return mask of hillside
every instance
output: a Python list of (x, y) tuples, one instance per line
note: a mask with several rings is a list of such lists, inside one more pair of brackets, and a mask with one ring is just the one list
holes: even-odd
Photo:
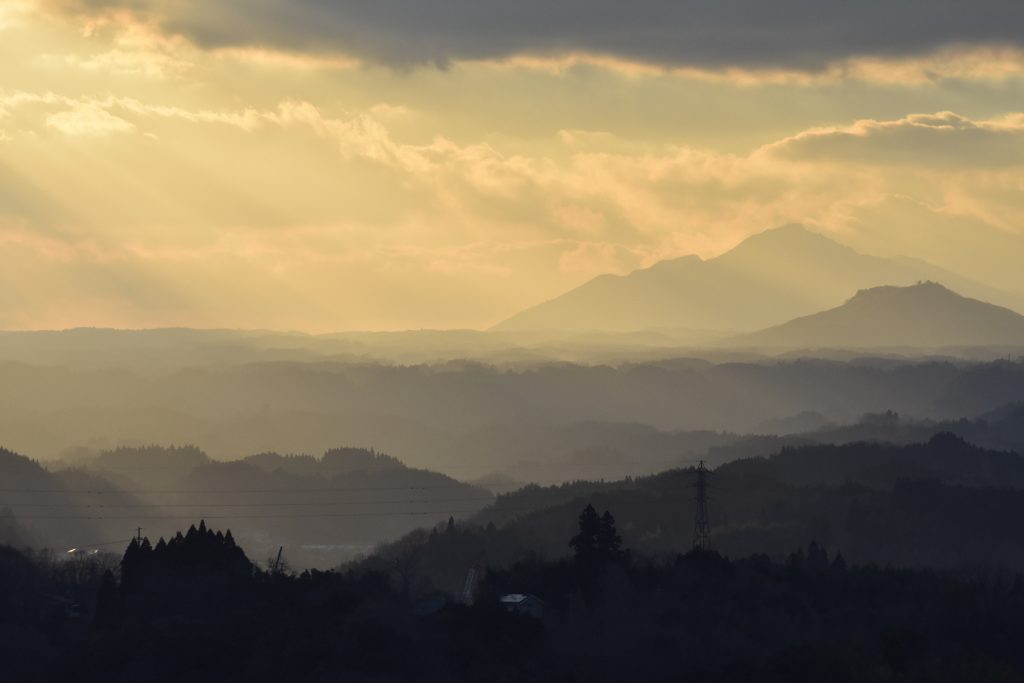
[(34, 460), (0, 446), (0, 542), (38, 544), (61, 550), (85, 546), (93, 548), (102, 547), (111, 540), (128, 538), (135, 527), (136, 518), (124, 523), (99, 518), (122, 510), (145, 508), (139, 499), (118, 487), (97, 473), (74, 469), (51, 473)]
[[(1017, 572), (1024, 568), (1024, 551), (1020, 546), (1017, 520), (1024, 514), (1024, 458), (1016, 453), (979, 448), (949, 433), (939, 433), (922, 442), (905, 445), (866, 443), (809, 445), (783, 449), (770, 457), (754, 457), (721, 465), (708, 475), (712, 547), (731, 558), (763, 553), (781, 560), (794, 548), (811, 540), (841, 551), (849, 561), (959, 571), (979, 567)], [(481, 559), (490, 567), (510, 566), (525, 556), (564, 557), (572, 551), (567, 545), (581, 510), (589, 503), (600, 511), (609, 510), (618, 521), (623, 544), (644, 557), (671, 557), (691, 547), (694, 525), (694, 469), (674, 469), (655, 476), (611, 482), (581, 481), (550, 487), (530, 486), (502, 496), (454, 534), (417, 532), (369, 557), (363, 566), (384, 570), (398, 558), (413, 554), (436, 585), (456, 591), (468, 567)]]
[(26, 459), (24, 467), (34, 466), (43, 478), (98, 477), (136, 495), (137, 501), (129, 505), (110, 506), (110, 494), (100, 495), (94, 489), (112, 489), (112, 485), (73, 487), (89, 509), (81, 512), (107, 535), (127, 532), (141, 524), (153, 538), (170, 535), (180, 524), (200, 517), (230, 525), (242, 545), (257, 557), (265, 557), (284, 545), (289, 561), (298, 566), (329, 566), (422, 525), (474, 513), (492, 500), (491, 493), (429, 470), (411, 468), (384, 453), (358, 448), (334, 448), (319, 457), (266, 452), (233, 461), (214, 461), (195, 446), (176, 447), (146, 446), (80, 455), (75, 462), (78, 469), (49, 473)]
[(664, 261), (624, 276), (602, 275), (563, 295), (516, 314), (493, 328), (499, 331), (553, 330), (592, 331), (621, 331), (655, 329), (681, 329), (699, 331), (718, 330), (751, 331), (840, 304), (853, 291), (883, 285), (908, 285), (921, 280), (936, 280), (965, 293), (1009, 305), (1021, 304), (1010, 296), (921, 261), (868, 256), (795, 224), (755, 234), (727, 253), (706, 261), (694, 256)]
[(949, 347), (1000, 346), (1024, 346), (1024, 317), (1009, 309), (962, 296), (934, 282), (923, 282), (907, 287), (884, 286), (860, 291), (846, 303), (833, 309), (795, 319), (781, 325), (734, 339), (731, 343), (760, 348), (898, 348), (935, 349)]

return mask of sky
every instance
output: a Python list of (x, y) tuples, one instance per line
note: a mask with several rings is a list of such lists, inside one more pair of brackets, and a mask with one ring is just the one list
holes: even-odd
[(604, 273), (620, 273), (686, 254), (714, 257), (753, 233), (795, 221), (869, 254), (916, 256), (1004, 290), (1024, 293), (1024, 5), (1018, 0), (867, 0), (863, 2), (730, 0), (546, 0), (377, 0), (0, 0), (0, 329), (191, 326), (336, 331), (359, 329), (483, 328)]

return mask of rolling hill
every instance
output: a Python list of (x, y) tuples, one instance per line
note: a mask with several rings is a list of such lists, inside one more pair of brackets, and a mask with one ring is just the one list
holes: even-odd
[(909, 285), (922, 280), (935, 280), (966, 294), (1006, 305), (1017, 306), (1021, 303), (1012, 297), (919, 260), (899, 258), (888, 259), (861, 254), (822, 235), (794, 224), (755, 234), (727, 253), (706, 261), (694, 256), (666, 260), (624, 276), (602, 275), (565, 294), (521, 312), (497, 325), (493, 330), (507, 332), (540, 330), (620, 332), (659, 329), (704, 331), (751, 331), (841, 304), (854, 291), (882, 285)]
[(906, 287), (883, 286), (860, 291), (843, 305), (818, 313), (798, 318), (765, 330), (736, 338), (732, 343), (759, 348), (901, 348), (932, 349), (956, 347), (997, 346), (1024, 346), (1024, 317), (1009, 309), (962, 296), (934, 282), (924, 282)]

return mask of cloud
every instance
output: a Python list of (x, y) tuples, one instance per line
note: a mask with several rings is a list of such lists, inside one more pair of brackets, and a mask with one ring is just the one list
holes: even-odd
[(105, 109), (95, 104), (83, 104), (71, 109), (49, 115), (46, 120), (47, 126), (54, 129), (67, 136), (105, 136), (117, 133), (135, 132), (136, 128), (134, 124), (110, 113)]
[(128, 10), (146, 17), (171, 34), (181, 34), (205, 48), (256, 48), (315, 54), (341, 54), (398, 67), (432, 64), (444, 66), (454, 61), (501, 59), (518, 55), (550, 56), (576, 53), (612, 56), (637, 63), (667, 66), (784, 68), (818, 72), (838, 60), (861, 56), (897, 57), (924, 54), (952, 45), (999, 45), (1024, 47), (1024, 4), (1013, 0), (901, 0), (857, 2), (834, 0), (680, 0), (672, 3), (661, 0), (561, 0), (555, 3), (538, 0), (389, 0), (369, 3), (356, 0), (221, 0), (215, 3), (187, 0), (171, 3), (152, 0), (50, 0), (50, 4), (66, 11), (89, 15)]
[(1024, 165), (1024, 115), (1011, 115), (999, 119), (975, 121), (947, 110), (932, 114), (913, 114), (900, 119), (884, 121), (869, 119), (860, 120), (849, 126), (811, 129), (764, 147), (762, 153), (781, 159), (800, 161), (826, 161), (842, 163), (933, 166), (961, 169), (968, 167), (1000, 167)]
[(0, 32), (12, 28), (18, 27), (30, 12), (32, 8), (32, 0), (3, 0), (0, 4)]
[(69, 54), (55, 60), (64, 64), (91, 71), (99, 71), (119, 75), (133, 75), (153, 79), (160, 79), (182, 75), (194, 66), (187, 56), (191, 49), (183, 38), (172, 36), (165, 36), (155, 27), (122, 14), (89, 22), (83, 28), (84, 37), (108, 42), (109, 49), (98, 53), (86, 55)]
[[(1024, 128), (1024, 114), (975, 119), (948, 112), (914, 114), (891, 120), (867, 119), (807, 130), (748, 154), (626, 139), (619, 130), (551, 127), (546, 141), (435, 135), (403, 128), (422, 114), (375, 104), (392, 98), (368, 98), (358, 110), (298, 99), (271, 100), (259, 106), (207, 106), (188, 99), (107, 96), (96, 98), (14, 91), (0, 94), (3, 125), (15, 137), (4, 149), (11, 171), (0, 175), (0, 213), (13, 227), (0, 232), (0, 266), (33, 264), (60, 281), (68, 301), (74, 301), (77, 279), (122, 272), (124, 282), (147, 281), (180, 312), (169, 318), (149, 299), (120, 294), (124, 305), (102, 320), (124, 324), (188, 323), (219, 319), (225, 324), (307, 327), (486, 324), (603, 272), (619, 272), (690, 252), (712, 257), (755, 231), (797, 220), (826, 231), (862, 233), (866, 252), (884, 241), (888, 228), (922, 236), (935, 217), (949, 217), (948, 235), (981, 224), (988, 230), (1023, 231), (1020, 173), (1001, 149)], [(296, 309), (264, 302), (283, 281), (314, 307)], [(970, 264), (965, 249), (937, 249), (934, 259), (951, 268)], [(369, 281), (380, 291), (378, 312), (357, 298)], [(234, 287), (215, 311), (198, 293)], [(890, 197), (909, 197), (928, 212), (899, 208)], [(69, 145), (64, 135), (107, 136), (93, 148), (88, 136)], [(141, 144), (139, 138), (114, 133), (158, 134), (160, 142)], [(25, 282), (41, 275), (24, 265)], [(351, 300), (335, 301), (335, 292), (352, 293)], [(19, 321), (34, 315), (28, 302)], [(170, 295), (156, 285), (183, 289)], [(337, 309), (317, 310), (327, 300)]]

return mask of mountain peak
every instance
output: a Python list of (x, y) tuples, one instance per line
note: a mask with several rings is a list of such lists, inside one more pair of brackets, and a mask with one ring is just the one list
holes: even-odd
[(963, 296), (934, 281), (921, 281), (908, 286), (885, 285), (860, 290), (843, 305), (815, 314), (794, 319), (781, 325), (739, 338), (741, 344), (753, 346), (799, 348), (846, 348), (889, 347), (924, 348), (998, 346), (1024, 346), (1024, 317), (1008, 309)]
[(1019, 300), (920, 261), (901, 260), (866, 255), (800, 224), (790, 223), (752, 235), (731, 250), (707, 261), (694, 256), (666, 260), (623, 276), (599, 276), (562, 295), (517, 314), (494, 328), (501, 331), (518, 331), (631, 332), (656, 329), (739, 331), (752, 331), (840, 305), (856, 291), (881, 285), (909, 285), (926, 280), (939, 280), (972, 297), (1018, 306)]
[(877, 295), (888, 294), (896, 292), (909, 292), (913, 293), (928, 292), (942, 292), (956, 295), (957, 294), (939, 282), (930, 280), (920, 280), (915, 283), (903, 286), (891, 285), (882, 285), (858, 290), (854, 297), (873, 294)]
[(799, 255), (840, 253), (852, 256), (858, 255), (854, 250), (820, 233), (810, 230), (801, 224), (791, 223), (757, 233), (748, 237), (731, 250), (721, 255), (719, 259), (725, 261), (734, 260), (745, 257), (764, 258), (774, 258), (785, 255)]
[(885, 285), (862, 289), (858, 290), (855, 295), (848, 300), (847, 304), (858, 304), (878, 302), (888, 305), (933, 305), (948, 301), (975, 301), (964, 297), (936, 281), (924, 280), (907, 286)]
[(819, 233), (809, 229), (801, 223), (788, 223), (776, 227), (767, 229), (753, 235), (749, 239), (797, 239), (810, 237), (815, 238), (820, 238), (824, 236)]

